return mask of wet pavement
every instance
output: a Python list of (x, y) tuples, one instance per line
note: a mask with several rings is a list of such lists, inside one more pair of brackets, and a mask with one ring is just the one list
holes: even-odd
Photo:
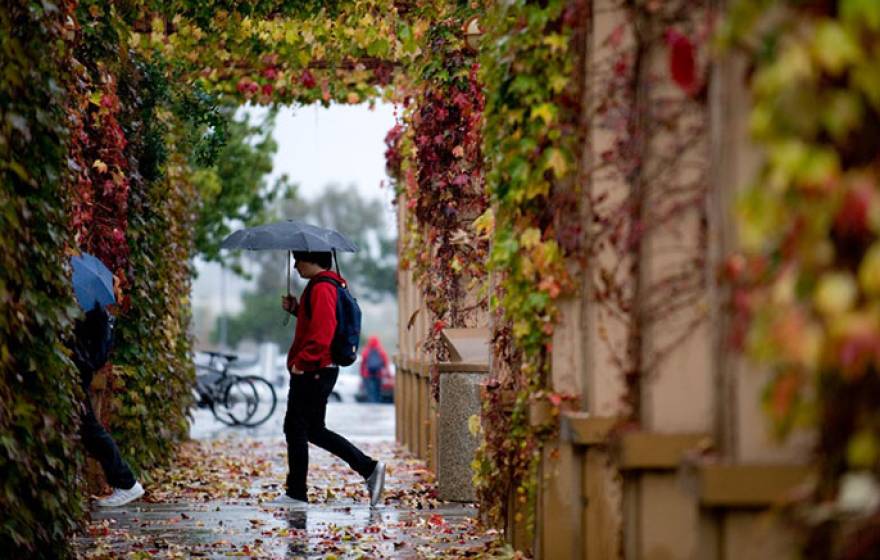
[(269, 503), (281, 493), (286, 472), (286, 450), (282, 430), (286, 399), (281, 397), (275, 415), (262, 427), (246, 430), (227, 428), (212, 418), (208, 411), (196, 411), (191, 442), (182, 445), (171, 468), (151, 471), (144, 499), (124, 507), (104, 510), (94, 508), (87, 533), (77, 538), (74, 546), (79, 558), (222, 558), (233, 557), (270, 558), (438, 558), (486, 557), (506, 555), (497, 532), (480, 527), (474, 505), (438, 502), (432, 472), (393, 442), (394, 406), (330, 403), (327, 415), (327, 426), (343, 434), (372, 456), (388, 463), (384, 497), (376, 507), (370, 507), (363, 479), (335, 457), (317, 447), (310, 446), (309, 505), (299, 510)]
[[(336, 403), (330, 402), (327, 406), (326, 423), (329, 429), (339, 432), (351, 440), (375, 442), (392, 442), (394, 438), (394, 406), (388, 404)], [(283, 421), (286, 409), (287, 389), (278, 389), (278, 405), (272, 416), (261, 426), (245, 429), (231, 428), (217, 421), (208, 409), (196, 409), (193, 413), (194, 420), (189, 434), (192, 438), (201, 440), (222, 437), (233, 434), (255, 438), (283, 437)]]

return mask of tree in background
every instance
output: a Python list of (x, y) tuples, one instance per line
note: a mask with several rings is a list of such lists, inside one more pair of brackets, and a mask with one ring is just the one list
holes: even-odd
[(195, 151), (192, 163), (194, 170), (192, 179), (199, 192), (201, 202), (194, 234), (197, 255), (207, 261), (222, 262), (240, 272), (239, 260), (221, 255), (219, 245), (232, 230), (232, 224), (239, 222), (245, 225), (252, 225), (266, 221), (266, 209), (278, 197), (292, 196), (293, 190), (284, 175), (269, 186), (265, 178), (273, 170), (273, 157), (279, 147), (272, 136), (274, 128), (276, 111), (269, 111), (263, 119), (251, 124), (249, 113), (243, 111), (237, 117), (233, 108), (217, 107), (209, 114), (211, 118), (198, 138), (193, 139), (202, 149)]
[[(309, 201), (294, 197), (277, 201), (269, 212), (271, 220), (298, 219), (337, 230), (354, 240), (361, 249), (358, 253), (339, 253), (340, 272), (351, 283), (353, 293), (358, 299), (376, 302), (396, 294), (396, 238), (388, 233), (386, 212), (380, 200), (365, 200), (354, 186), (343, 188), (337, 185), (329, 185), (319, 198)], [(243, 310), (235, 315), (227, 316), (227, 341), (233, 346), (246, 339), (262, 342), (275, 342), (284, 348), (290, 341), (292, 327), (283, 325), (284, 314), (280, 307), (280, 297), (287, 291), (287, 253), (280, 251), (248, 252), (241, 257), (259, 264), (259, 271), (254, 289), (242, 294)], [(305, 284), (292, 272), (290, 289), (295, 293), (300, 293)], [(218, 342), (220, 317), (211, 339)]]

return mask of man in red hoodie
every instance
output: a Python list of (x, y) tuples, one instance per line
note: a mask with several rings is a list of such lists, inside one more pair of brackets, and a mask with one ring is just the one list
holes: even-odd
[(284, 424), (284, 430), (287, 442), (289, 470), (286, 483), (286, 494), (276, 502), (291, 505), (307, 503), (308, 442), (313, 443), (346, 461), (349, 466), (365, 478), (371, 506), (376, 504), (381, 496), (384, 484), (385, 464), (369, 457), (343, 437), (325, 427), (326, 403), (336, 382), (339, 369), (333, 362), (330, 349), (337, 323), (336, 314), (337, 287), (335, 283), (315, 280), (326, 276), (346, 286), (345, 279), (330, 270), (333, 256), (328, 252), (294, 252), (295, 268), (301, 277), (309, 280), (302, 296), (303, 301), (309, 301), (307, 313), (294, 296), (282, 296), (282, 308), (297, 317), (294, 339), (288, 353), (287, 366), (291, 375), (287, 411)]

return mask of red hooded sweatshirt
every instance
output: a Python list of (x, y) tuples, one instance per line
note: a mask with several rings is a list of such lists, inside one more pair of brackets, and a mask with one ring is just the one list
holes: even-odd
[(382, 358), (382, 361), (387, 369), (388, 357), (377, 336), (371, 336), (368, 340), (367, 344), (361, 355), (360, 373), (363, 378), (368, 378), (370, 375), (367, 366), (368, 356), (373, 348), (377, 349)]
[(336, 313), (337, 290), (336, 285), (330, 282), (315, 282), (320, 277), (330, 277), (346, 285), (345, 280), (334, 272), (328, 270), (319, 273), (310, 280), (303, 294), (309, 293), (311, 305), (311, 317), (307, 316), (303, 301), (300, 302), (296, 312), (297, 320), (294, 338), (288, 353), (287, 364), (289, 372), (295, 366), (300, 371), (311, 371), (333, 365), (330, 347), (337, 324)]

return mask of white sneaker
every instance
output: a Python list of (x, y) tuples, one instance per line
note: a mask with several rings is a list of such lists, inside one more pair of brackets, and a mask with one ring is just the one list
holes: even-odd
[(381, 498), (383, 492), (386, 467), (384, 463), (380, 461), (377, 464), (373, 472), (366, 481), (368, 492), (370, 496), (370, 505), (375, 506)]
[(132, 488), (126, 489), (114, 488), (111, 495), (96, 501), (97, 505), (101, 507), (118, 507), (129, 503), (143, 496), (145, 492), (141, 484), (137, 480)]

